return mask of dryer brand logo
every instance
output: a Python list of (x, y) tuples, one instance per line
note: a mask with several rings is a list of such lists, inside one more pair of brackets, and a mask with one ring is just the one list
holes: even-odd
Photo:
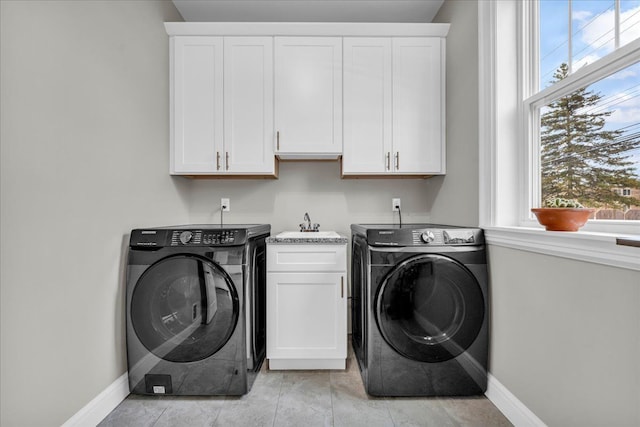
[(153, 235), (157, 234), (157, 231), (153, 230), (144, 230), (140, 232), (142, 233), (140, 234), (145, 235)]
[(391, 235), (395, 233), (394, 231), (379, 231), (378, 234), (383, 235)]

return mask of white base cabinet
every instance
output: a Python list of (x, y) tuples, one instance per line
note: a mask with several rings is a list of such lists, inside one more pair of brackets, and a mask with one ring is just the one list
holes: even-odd
[(346, 244), (267, 244), (267, 357), (270, 369), (345, 369), (347, 353), (347, 315)]

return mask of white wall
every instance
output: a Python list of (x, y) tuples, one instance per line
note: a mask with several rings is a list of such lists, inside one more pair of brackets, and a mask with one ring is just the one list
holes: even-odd
[(168, 176), (168, 40), (162, 22), (181, 19), (170, 1), (0, 1), (1, 148), (1, 391), (1, 426), (31, 426), (60, 425), (125, 372), (123, 272), (123, 257), (129, 231), (137, 226), (188, 221), (188, 184)]
[[(549, 426), (639, 426), (640, 419), (640, 272), (552, 257), (489, 245), (489, 259), (492, 313), (491, 330), (490, 371), (503, 385)], [(447, 173), (437, 194), (431, 194), (439, 185), (430, 187), (431, 219), (435, 222), (478, 224), (478, 210), (478, 13), (477, 6), (463, 0), (446, 0), (434, 21), (452, 23), (447, 40)]]

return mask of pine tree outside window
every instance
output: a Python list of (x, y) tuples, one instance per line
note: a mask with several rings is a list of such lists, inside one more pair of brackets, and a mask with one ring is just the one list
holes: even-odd
[(527, 65), (529, 82), (523, 82), (529, 89), (524, 104), (526, 129), (524, 134), (530, 135), (531, 193), (529, 202), (532, 208), (540, 205), (548, 196), (576, 199), (585, 206), (597, 208), (595, 219), (614, 224), (618, 221), (637, 221), (640, 226), (640, 50), (637, 43), (640, 38), (640, 0), (541, 0), (529, 4), (531, 37), (523, 37), (530, 47)]

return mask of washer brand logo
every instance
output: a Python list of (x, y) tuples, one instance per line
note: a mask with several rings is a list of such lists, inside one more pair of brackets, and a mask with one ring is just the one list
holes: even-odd
[(396, 232), (392, 231), (379, 231), (378, 233), (382, 235), (385, 234), (393, 234)]
[(158, 244), (155, 242), (138, 242), (137, 245), (140, 246), (155, 246)]
[(157, 231), (153, 230), (145, 230), (141, 231), (142, 232), (140, 233), (144, 235), (149, 234), (155, 234), (153, 235), (157, 234)]

